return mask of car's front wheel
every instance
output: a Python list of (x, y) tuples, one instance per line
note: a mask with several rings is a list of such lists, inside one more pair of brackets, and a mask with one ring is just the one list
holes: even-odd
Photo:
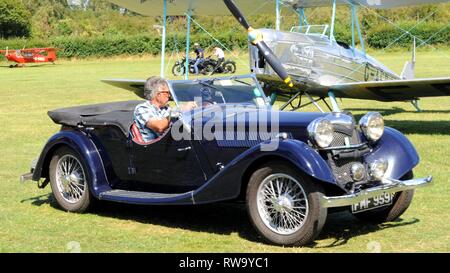
[(297, 246), (307, 244), (313, 241), (320, 232), (326, 220), (327, 213), (327, 209), (320, 206), (320, 199), (323, 194), (323, 189), (319, 184), (286, 163), (274, 162), (265, 165), (255, 171), (251, 177), (248, 185), (246, 198), (247, 208), (251, 222), (257, 231), (269, 242), (275, 244), (288, 246), (293, 245)]
[(73, 150), (67, 147), (60, 147), (53, 155), (49, 168), (50, 182), (53, 194), (59, 206), (67, 211), (74, 212), (83, 212), (89, 208), (92, 203), (93, 198), (90, 192), (88, 182), (90, 177), (83, 159), (80, 155)]
[[(407, 210), (411, 203), (414, 195), (414, 190), (408, 190), (404, 191), (395, 193), (394, 199), (392, 204), (386, 207), (376, 209), (358, 213), (355, 213), (354, 216), (363, 221), (375, 223), (379, 223), (393, 221), (400, 217), (403, 213)], [(414, 176), (412, 171), (410, 171), (399, 180), (406, 180), (413, 179)]]

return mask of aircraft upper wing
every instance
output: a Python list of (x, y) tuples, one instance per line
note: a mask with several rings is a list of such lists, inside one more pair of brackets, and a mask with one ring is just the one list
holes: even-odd
[[(167, 0), (167, 15), (184, 15), (190, 8), (194, 14), (201, 15), (230, 15), (229, 11), (226, 7), (222, 0)], [(146, 16), (161, 16), (163, 12), (163, 0), (108, 0), (109, 2)], [(375, 8), (386, 9), (404, 6), (422, 4), (430, 4), (435, 3), (448, 2), (448, 0), (336, 0), (337, 4), (353, 4), (365, 6), (371, 8)], [(261, 14), (274, 14), (276, 0), (234, 0), (243, 14), (251, 15), (256, 13)], [(291, 6), (294, 8), (332, 6), (332, 0), (280, 0), (280, 3), (285, 6)]]
[[(369, 8), (384, 9), (406, 6), (410, 5), (427, 4), (439, 3), (448, 2), (448, 0), (336, 0), (336, 4), (340, 5), (343, 4), (352, 4), (364, 6)], [(296, 7), (297, 8), (304, 7), (306, 8), (311, 7), (316, 7), (331, 6), (333, 2), (332, 0), (281, 0), (284, 4)]]
[[(351, 83), (346, 83), (333, 85), (326, 88), (328, 90), (332, 90), (336, 97), (362, 99), (384, 101), (403, 101), (412, 100), (423, 97), (427, 97), (450, 96), (450, 77), (444, 77), (442, 78), (426, 78), (406, 80), (375, 81)], [(315, 95), (324, 96), (323, 88), (311, 88), (308, 92)]]
[[(191, 9), (193, 14), (202, 15), (232, 15), (229, 11), (222, 0), (167, 0), (167, 15), (184, 15)], [(107, 0), (110, 2), (117, 5), (146, 16), (161, 16), (163, 13), (163, 0)], [(234, 0), (236, 3), (245, 14), (254, 14), (256, 11), (258, 14), (265, 13), (273, 14), (275, 11), (275, 0)]]

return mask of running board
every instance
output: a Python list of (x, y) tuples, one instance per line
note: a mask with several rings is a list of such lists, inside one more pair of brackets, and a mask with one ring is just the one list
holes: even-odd
[(193, 191), (182, 193), (171, 194), (169, 193), (163, 193), (141, 192), (137, 191), (115, 190), (109, 190), (99, 194), (99, 199), (104, 200), (124, 203), (135, 204), (152, 204), (156, 205), (158, 204), (162, 205), (175, 204), (194, 204)]

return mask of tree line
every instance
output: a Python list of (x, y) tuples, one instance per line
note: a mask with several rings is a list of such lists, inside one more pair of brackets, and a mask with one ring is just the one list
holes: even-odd
[[(85, 9), (69, 5), (68, 0), (0, 0), (0, 47), (15, 47), (54, 46), (61, 49), (59, 54), (67, 57), (99, 55), (109, 56), (119, 54), (159, 53), (160, 37), (158, 26), (162, 24), (162, 17), (146, 17), (122, 9), (104, 0), (91, 0)], [(412, 39), (410, 35), (403, 35), (405, 30), (419, 37), (419, 44), (424, 41), (428, 44), (448, 46), (450, 39), (450, 3), (439, 4), (407, 7), (388, 10), (376, 10), (360, 8), (359, 17), (366, 42), (370, 47), (381, 48), (388, 46), (408, 46)], [(226, 46), (232, 49), (242, 49), (246, 47), (246, 35), (232, 16), (195, 16), (191, 29), (192, 39), (209, 46), (215, 43), (199, 26), (200, 25)], [(168, 50), (184, 50), (184, 41), (186, 29), (186, 16), (174, 16), (169, 18), (168, 31)], [(335, 33), (337, 39), (347, 43), (351, 43), (350, 20), (350, 9), (341, 5), (337, 10)], [(306, 15), (310, 24), (329, 24), (332, 9), (325, 7), (306, 10)], [(270, 15), (248, 15), (249, 19), (255, 27), (275, 27), (275, 14)], [(283, 30), (289, 30), (291, 26), (299, 24), (297, 15), (283, 8), (282, 13)]]

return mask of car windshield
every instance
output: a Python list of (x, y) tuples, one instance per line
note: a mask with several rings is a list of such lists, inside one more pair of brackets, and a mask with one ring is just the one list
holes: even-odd
[(172, 91), (174, 95), (174, 99), (178, 105), (191, 101), (199, 102), (203, 105), (224, 104), (248, 104), (260, 107), (265, 107), (269, 106), (265, 96), (255, 78), (248, 76), (250, 77), (236, 77), (226, 78), (204, 79), (193, 81), (171, 81)]

